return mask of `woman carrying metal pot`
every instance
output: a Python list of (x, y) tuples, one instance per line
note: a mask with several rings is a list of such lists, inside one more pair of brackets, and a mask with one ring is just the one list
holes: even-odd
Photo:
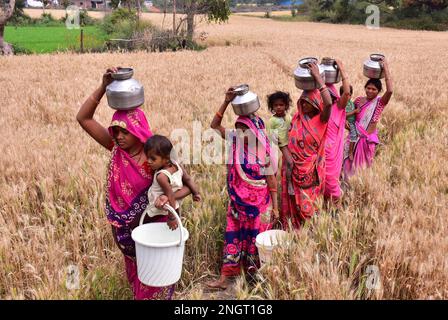
[[(147, 192), (152, 183), (153, 173), (147, 162), (143, 147), (146, 141), (152, 134), (144, 112), (138, 107), (131, 110), (119, 110), (114, 113), (110, 126), (106, 128), (93, 118), (98, 105), (105, 92), (107, 86), (113, 82), (112, 74), (117, 72), (119, 68), (109, 68), (103, 76), (101, 85), (90, 95), (80, 108), (76, 118), (83, 129), (96, 141), (111, 152), (111, 156), (107, 178), (106, 203), (106, 213), (108, 221), (111, 225), (114, 239), (124, 256), (127, 277), (132, 287), (135, 299), (171, 299), (174, 290), (174, 286), (158, 288), (144, 285), (138, 280), (135, 256), (135, 244), (131, 237), (132, 229), (138, 225), (140, 217), (148, 203)], [(190, 193), (189, 188), (185, 187), (175, 193), (176, 199), (182, 199)], [(166, 199), (158, 199), (155, 204), (161, 209)], [(167, 216), (158, 216), (158, 222), (166, 222)], [(154, 219), (145, 222), (156, 222)]]
[(383, 96), (378, 96), (382, 89), (382, 83), (380, 79), (369, 79), (364, 86), (366, 95), (358, 97), (354, 100), (355, 107), (360, 110), (356, 115), (355, 125), (358, 135), (354, 148), (353, 155), (350, 154), (350, 140), (347, 139), (344, 150), (344, 161), (343, 163), (344, 177), (347, 178), (354, 174), (357, 169), (371, 166), (375, 153), (376, 146), (379, 142), (377, 124), (386, 105), (388, 104), (393, 93), (393, 83), (387, 60), (383, 57), (381, 57), (380, 65), (385, 75), (386, 91)]
[(281, 217), (285, 227), (290, 220), (293, 227), (298, 229), (304, 221), (311, 218), (317, 212), (316, 201), (321, 194), (325, 177), (325, 142), (327, 127), (331, 114), (332, 100), (328, 88), (325, 84), (316, 63), (310, 63), (308, 67), (317, 84), (318, 89), (304, 91), (297, 102), (297, 111), (293, 117), (289, 134), (289, 141), (282, 169), (282, 194)]
[(226, 290), (228, 283), (228, 278), (240, 275), (242, 270), (246, 272), (253, 273), (259, 265), (258, 251), (255, 244), (255, 240), (258, 234), (271, 228), (271, 218), (278, 218), (277, 185), (275, 174), (277, 164), (275, 155), (271, 152), (271, 145), (266, 133), (263, 120), (254, 113), (239, 116), (235, 123), (235, 130), (227, 130), (221, 123), (225, 112), (230, 102), (235, 101), (236, 92), (233, 88), (229, 88), (225, 96), (225, 100), (211, 122), (211, 128), (215, 129), (229, 144), (229, 151), (227, 181), (227, 189), (229, 197), (226, 219), (226, 225), (224, 238), (223, 259), (220, 278), (207, 284), (209, 288)]
[(345, 69), (341, 61), (337, 59), (335, 61), (342, 80), (342, 94), (340, 97), (339, 93), (334, 84), (326, 84), (329, 90), (333, 104), (332, 105), (331, 115), (328, 124), (325, 145), (325, 181), (323, 190), (324, 196), (326, 200), (336, 204), (338, 203), (341, 196), (340, 177), (342, 168), (344, 144), (344, 138), (346, 115), (346, 106), (351, 96), (350, 93), (350, 86)]

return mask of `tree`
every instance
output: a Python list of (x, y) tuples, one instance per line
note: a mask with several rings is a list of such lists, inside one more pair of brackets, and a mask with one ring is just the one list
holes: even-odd
[[(16, 0), (15, 3), (15, 7), (13, 13), (13, 14), (9, 20), (9, 23), (14, 23), (21, 18), (25, 17), (26, 15), (23, 10), (25, 8), (25, 4), (26, 0)], [(3, 0), (0, 0), (1, 1)]]
[(4, 30), (7, 22), (11, 17), (13, 14), (15, 6), (15, 0), (0, 0), (0, 54), (3, 55), (11, 55), (14, 53), (13, 48), (12, 46), (4, 41)]
[(117, 9), (119, 6), (121, 1), (119, 0), (111, 0), (110, 5), (112, 9)]
[(187, 39), (192, 41), (194, 34), (195, 25), (194, 20), (195, 16), (199, 14), (204, 14), (208, 21), (219, 22), (223, 22), (227, 21), (230, 15), (229, 0), (184, 0), (184, 11), (186, 15), (187, 31)]
[(448, 7), (448, 0), (404, 0), (403, 3), (403, 7), (413, 7), (417, 8), (426, 9), (429, 11), (436, 10), (440, 10), (445, 8)]

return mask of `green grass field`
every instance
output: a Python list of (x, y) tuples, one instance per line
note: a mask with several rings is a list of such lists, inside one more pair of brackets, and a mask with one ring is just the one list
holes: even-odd
[[(80, 50), (80, 29), (68, 29), (63, 25), (56, 27), (14, 27), (10, 26), (5, 28), (5, 40), (15, 46), (17, 51), (29, 51), (33, 53), (48, 53), (57, 51), (74, 50)], [(83, 27), (84, 39), (84, 48), (87, 50), (102, 47), (106, 39), (106, 37), (98, 27), (94, 26)]]

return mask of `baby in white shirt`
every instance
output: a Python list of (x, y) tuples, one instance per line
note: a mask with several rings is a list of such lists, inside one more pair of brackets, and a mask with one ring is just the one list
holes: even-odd
[(159, 215), (168, 215), (167, 225), (173, 230), (178, 227), (176, 219), (173, 214), (167, 212), (167, 211), (156, 208), (155, 203), (156, 199), (162, 195), (167, 196), (170, 206), (174, 208), (179, 214), (180, 203), (175, 198), (175, 192), (181, 189), (185, 184), (192, 192), (194, 201), (200, 201), (201, 199), (198, 189), (192, 179), (184, 169), (175, 161), (171, 159), (171, 154), (173, 146), (169, 139), (160, 135), (154, 135), (149, 138), (145, 144), (144, 149), (147, 159), (149, 165), (155, 172), (152, 184), (148, 191), (148, 205), (143, 214), (152, 217)]

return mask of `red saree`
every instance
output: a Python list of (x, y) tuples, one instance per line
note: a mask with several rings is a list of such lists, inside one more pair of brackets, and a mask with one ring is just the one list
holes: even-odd
[[(284, 163), (282, 169), (282, 195), (281, 218), (285, 227), (290, 219), (293, 226), (298, 229), (305, 220), (310, 218), (315, 214), (317, 210), (315, 201), (321, 194), (325, 176), (325, 139), (327, 123), (322, 122), (320, 116), (323, 111), (323, 102), (319, 90), (304, 91), (297, 103), (298, 111), (294, 116), (291, 125), (288, 148), (291, 153), (293, 160), (292, 180), (289, 186), (286, 175), (286, 164)], [(301, 104), (301, 100), (305, 100), (319, 110), (318, 114), (311, 118), (303, 114)]]

